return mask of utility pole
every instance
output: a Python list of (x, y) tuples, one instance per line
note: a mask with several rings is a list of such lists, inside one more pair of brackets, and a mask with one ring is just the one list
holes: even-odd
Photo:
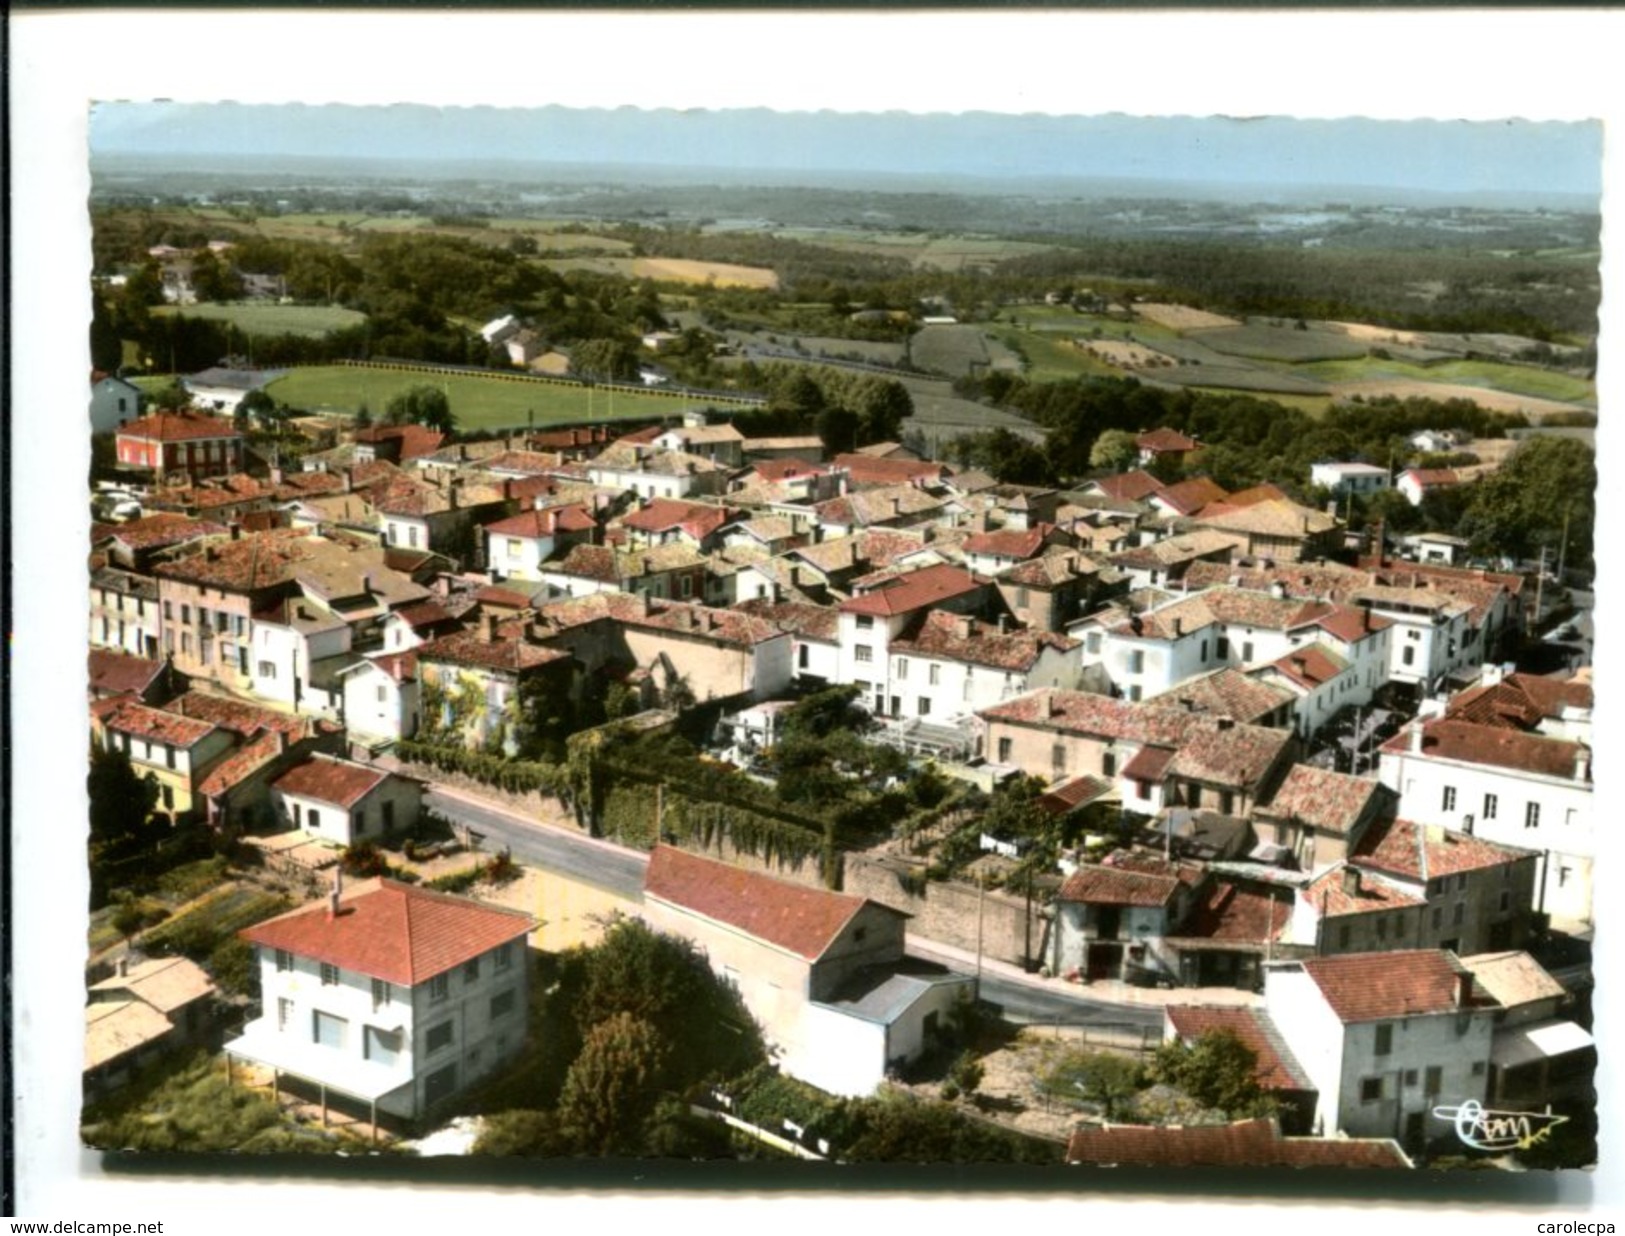
[(980, 1000), (980, 987), (982, 971), (983, 947), (983, 928), (985, 889), (985, 871), (978, 873), (977, 933), (975, 984), (976, 999)]

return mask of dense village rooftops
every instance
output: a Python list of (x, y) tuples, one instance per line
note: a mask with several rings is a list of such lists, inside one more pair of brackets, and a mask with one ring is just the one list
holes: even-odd
[(1304, 960), (1301, 965), (1336, 1015), (1345, 1024), (1460, 1011), (1474, 1007), (1470, 974), (1461, 967), (1454, 956), (1443, 950), (1425, 949), (1344, 955)]
[(865, 905), (903, 919), (905, 914), (859, 897), (796, 884), (661, 844), (654, 849), (645, 875), (644, 894), (738, 930), (811, 962), (821, 958)]
[(1179, 925), (1167, 938), (1173, 943), (1188, 945), (1220, 944), (1244, 951), (1265, 952), (1271, 941), (1278, 940), (1291, 918), (1292, 906), (1290, 897), (1246, 889), (1221, 880), (1211, 884)]
[(1426, 904), (1425, 896), (1401, 887), (1381, 877), (1345, 863), (1328, 869), (1302, 888), (1301, 897), (1324, 917), (1331, 918), (1419, 907)]
[(155, 957), (136, 960), (124, 971), (92, 985), (89, 990), (94, 993), (127, 993), (167, 1015), (213, 993), (217, 988), (200, 966), (184, 957)]
[(987, 721), (1011, 723), (1054, 732), (1072, 733), (1094, 737), (1130, 740), (1172, 748), (1178, 746), (1193, 729), (1205, 721), (1180, 708), (1153, 706), (1086, 692), (1041, 688), (983, 710), (978, 714)]
[(417, 674), (417, 655), (415, 649), (409, 651), (379, 655), (365, 659), (365, 664), (373, 666), (397, 682), (415, 681)]
[(1157, 569), (1194, 561), (1208, 555), (1233, 552), (1236, 545), (1233, 538), (1217, 531), (1206, 529), (1197, 529), (1190, 532), (1165, 538), (1150, 544), (1116, 552), (1108, 559), (1116, 566), (1138, 569)]
[(721, 443), (744, 442), (744, 435), (730, 423), (716, 425), (682, 426), (662, 430), (659, 436), (670, 438), (687, 446), (716, 444)]
[(158, 412), (131, 421), (117, 428), (117, 436), (162, 442), (173, 442), (211, 440), (240, 440), (242, 436), (229, 419), (182, 413)]
[(655, 497), (640, 509), (629, 513), (620, 520), (621, 526), (650, 534), (680, 530), (696, 540), (702, 540), (716, 531), (731, 520), (738, 518), (739, 512), (720, 506)]
[(1142, 501), (1163, 489), (1163, 484), (1148, 472), (1138, 469), (1098, 479), (1090, 483), (1108, 498), (1131, 502)]
[(815, 504), (812, 508), (813, 515), (821, 524), (863, 527), (901, 518), (915, 518), (939, 511), (945, 506), (944, 501), (928, 492), (910, 485), (899, 485), (856, 491)]
[(1311, 690), (1335, 679), (1349, 669), (1350, 662), (1320, 644), (1307, 644), (1299, 647), (1269, 663), (1265, 668), (1278, 672), (1300, 687)]
[(285, 736), (279, 731), (265, 730), (250, 739), (240, 747), (215, 764), (197, 785), (197, 793), (205, 798), (213, 798), (229, 792), (250, 776), (281, 757), (285, 751)]
[(517, 674), (537, 669), (569, 658), (571, 654), (567, 651), (531, 643), (519, 635), (506, 632), (491, 634), (481, 627), (447, 634), (421, 645), (415, 650), (420, 663), (438, 663)]
[(328, 898), (267, 920), (238, 934), (259, 947), (279, 950), (408, 987), (419, 985), (501, 945), (523, 939), (533, 927), (529, 915), (382, 879), (367, 880), (341, 892), (338, 913), (333, 915)]
[(1169, 905), (1181, 887), (1199, 883), (1201, 875), (1198, 869), (1178, 864), (1170, 864), (1156, 858), (1117, 852), (1099, 864), (1082, 864), (1067, 878), (1058, 895), (1062, 902), (1159, 908)]
[(747, 600), (737, 607), (737, 612), (762, 619), (792, 633), (801, 639), (834, 644), (838, 635), (838, 611), (832, 607), (805, 603), (775, 603), (762, 599)]
[(1229, 1032), (1254, 1052), (1257, 1058), (1254, 1076), (1263, 1089), (1275, 1091), (1307, 1091), (1313, 1087), (1274, 1026), (1260, 1010), (1240, 1007), (1169, 1004), (1166, 1010), (1167, 1020), (1181, 1039), (1192, 1040), (1212, 1032)]
[(597, 526), (591, 514), (579, 506), (565, 505), (523, 511), (517, 515), (486, 525), (484, 530), (491, 535), (536, 539), (555, 536), (562, 532), (593, 532)]
[(1295, 820), (1309, 825), (1319, 831), (1346, 836), (1364, 818), (1374, 802), (1385, 797), (1386, 792), (1380, 782), (1305, 764), (1295, 764), (1287, 773), (1263, 812), (1272, 818)]
[(1353, 853), (1353, 858), (1360, 866), (1419, 881), (1498, 866), (1534, 856), (1536, 852), (1491, 842), (1479, 837), (1400, 819), (1392, 819), (1375, 822), (1360, 840)]
[(1224, 719), (1216, 719), (1189, 734), (1167, 767), (1167, 776), (1250, 791), (1265, 779), (1293, 742), (1292, 732), (1249, 725), (1227, 725)]
[(132, 698), (119, 698), (108, 702), (108, 707), (101, 714), (103, 725), (109, 730), (153, 743), (186, 749), (195, 745), (215, 730), (214, 724), (202, 719), (185, 716), (173, 711), (147, 706)]
[(1402, 755), (1410, 753), (1411, 729), (1417, 724), (1423, 725), (1420, 756), (1499, 768), (1540, 776), (1562, 778), (1590, 785), (1590, 750), (1582, 743), (1524, 733), (1498, 726), (1482, 725), (1447, 718), (1426, 723), (1416, 722), (1383, 745), (1383, 754)]
[(973, 554), (1022, 560), (1032, 558), (1041, 552), (1053, 531), (1048, 525), (1026, 529), (1003, 529), (973, 534), (965, 538), (961, 546), (967, 554)]
[[(773, 436), (743, 439), (742, 448), (747, 455), (754, 452), (788, 450), (805, 451), (820, 455), (824, 449), (821, 437), (815, 435), (793, 435), (789, 436)], [(788, 460), (762, 461), (776, 463), (798, 463), (807, 467), (818, 467), (805, 460), (790, 459)]]
[(390, 774), (383, 770), (321, 754), (317, 754), (288, 770), (272, 784), (282, 792), (334, 804), (348, 809), (386, 781)]
[(1204, 513), (1198, 519), (1202, 525), (1227, 531), (1262, 536), (1291, 539), (1327, 533), (1337, 527), (1339, 522), (1335, 516), (1281, 499), (1271, 499), (1210, 515)]
[(1564, 999), (1568, 994), (1562, 985), (1526, 952), (1519, 950), (1477, 954), (1460, 958), (1460, 964), (1472, 973), (1477, 988), (1504, 1008), (1512, 1009), (1535, 1001)]
[(1148, 704), (1183, 708), (1189, 711), (1217, 716), (1229, 716), (1242, 723), (1255, 723), (1291, 702), (1294, 697), (1286, 690), (1258, 680), (1234, 668), (1227, 667), (1182, 682), (1168, 691), (1147, 700)]
[(142, 694), (165, 672), (166, 662), (138, 657), (108, 649), (95, 648), (90, 651), (88, 661), (88, 683), (91, 691), (107, 695)]
[(403, 462), (414, 460), (431, 455), (440, 449), (445, 437), (442, 432), (419, 425), (403, 425), (399, 426), (373, 426), (360, 429), (354, 432), (354, 442), (374, 445), (392, 441), (399, 441), (399, 459)]
[(1558, 719), (1577, 713), (1589, 713), (1594, 703), (1591, 683), (1514, 673), (1497, 683), (1474, 687), (1459, 693), (1448, 702), (1447, 715), (1450, 719), (1523, 730), (1534, 730), (1543, 719)]
[(707, 559), (692, 547), (683, 543), (659, 545), (637, 550), (618, 549), (614, 547), (579, 543), (572, 546), (562, 559), (548, 561), (543, 567), (545, 571), (615, 585), (646, 575), (703, 567)]
[(424, 630), (455, 622), (454, 616), (437, 600), (427, 599), (408, 604), (394, 611), (394, 616), (398, 618), (413, 630)]
[(1002, 584), (1045, 589), (1057, 587), (1069, 581), (1100, 573), (1102, 566), (1091, 558), (1079, 552), (1052, 548), (1046, 553), (1014, 564), (998, 572), (996, 579)]
[(538, 476), (547, 474), (559, 467), (563, 460), (559, 454), (525, 450), (506, 450), (480, 461), (481, 468), (488, 473), (510, 476)]
[(930, 608), (951, 599), (975, 593), (984, 586), (964, 569), (947, 565), (936, 565), (894, 576), (861, 595), (850, 598), (839, 606), (842, 612), (883, 617), (891, 617)]
[(500, 628), (504, 636), (528, 635), (544, 640), (560, 632), (602, 621), (685, 635), (718, 644), (747, 647), (786, 637), (786, 631), (754, 609), (721, 609), (693, 603), (663, 600), (620, 593), (599, 593), (543, 604), (531, 619), (517, 618)]
[(313, 557), (323, 542), (307, 532), (281, 529), (246, 535), (236, 540), (208, 544), (195, 552), (155, 566), (154, 573), (165, 578), (228, 591), (249, 592), (284, 584), (292, 580), (299, 565)]
[(1047, 650), (1064, 653), (1079, 646), (1074, 639), (1042, 631), (1015, 630), (1007, 631), (971, 617), (933, 610), (913, 623), (890, 645), (894, 654), (946, 660), (1007, 670), (1029, 670)]
[(167, 706), (170, 710), (180, 715), (204, 721), (245, 737), (262, 730), (282, 731), (292, 739), (302, 737), (315, 728), (323, 728), (327, 724), (307, 717), (258, 706), (229, 696), (198, 690), (190, 690)]
[(1395, 1141), (1382, 1139), (1322, 1138), (1283, 1138), (1272, 1119), (1256, 1119), (1235, 1124), (1214, 1126), (1131, 1126), (1109, 1125), (1077, 1129), (1070, 1135), (1066, 1162), (1102, 1166), (1157, 1168), (1188, 1167), (1403, 1168), (1413, 1166)]
[(404, 476), (392, 482), (373, 499), (377, 509), (387, 515), (421, 518), (460, 509), (495, 505), (509, 500), (506, 490), (499, 486), (451, 482), (443, 488)]
[(766, 545), (790, 540), (798, 535), (798, 522), (787, 515), (761, 515), (753, 518), (738, 520), (728, 525), (729, 530), (740, 532)]
[(947, 473), (946, 467), (940, 463), (924, 460), (875, 457), (862, 452), (839, 454), (834, 461), (835, 466), (847, 471), (851, 485), (878, 486), (914, 485), (941, 480)]
[[(759, 460), (751, 464), (749, 471), (761, 482), (778, 482), (833, 473), (835, 470), (832, 466), (797, 458)], [(747, 440), (745, 447), (747, 454), (753, 447), (753, 443)], [(780, 441), (776, 439), (761, 440), (768, 442)], [(785, 441), (801, 441), (798, 439), (789, 439)]]
[(588, 469), (599, 471), (625, 472), (678, 477), (690, 476), (727, 471), (726, 467), (707, 458), (676, 450), (653, 449), (642, 443), (630, 442), (623, 440), (612, 445), (588, 462)]
[(172, 513), (156, 513), (112, 528), (104, 541), (115, 541), (133, 550), (158, 549), (209, 536), (225, 536), (229, 530), (225, 525)]
[(1227, 496), (1227, 491), (1209, 478), (1203, 476), (1190, 478), (1161, 488), (1150, 497), (1181, 515), (1192, 515), (1215, 503), (1222, 502)]

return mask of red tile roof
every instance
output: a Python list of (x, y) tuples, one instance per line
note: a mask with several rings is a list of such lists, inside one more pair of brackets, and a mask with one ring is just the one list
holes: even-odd
[(531, 538), (555, 537), (560, 532), (590, 532), (596, 529), (596, 521), (583, 507), (571, 505), (523, 511), (517, 515), (486, 525), (485, 531), (494, 535)]
[(1408, 1168), (1412, 1166), (1394, 1140), (1334, 1138), (1282, 1138), (1271, 1120), (1261, 1119), (1220, 1126), (1110, 1126), (1075, 1129), (1068, 1142), (1067, 1163), (1107, 1166), (1142, 1167), (1281, 1167)]
[(1097, 479), (1090, 483), (1107, 496), (1117, 500), (1138, 501), (1144, 500), (1161, 489), (1163, 483), (1149, 473), (1141, 470), (1132, 471)]
[(1220, 882), (1213, 885), (1174, 931), (1168, 933), (1173, 937), (1253, 945), (1262, 950), (1265, 940), (1278, 940), (1292, 915), (1292, 900), (1289, 895), (1275, 896), (1242, 888), (1227, 882)]
[(1125, 780), (1148, 784), (1161, 784), (1168, 765), (1176, 754), (1173, 748), (1148, 745), (1141, 748), (1121, 769), (1120, 776)]
[(764, 599), (751, 599), (736, 607), (736, 611), (760, 618), (805, 639), (833, 643), (838, 639), (838, 611), (832, 607), (801, 603), (774, 603)]
[(1146, 702), (1171, 707), (1176, 706), (1215, 716), (1229, 716), (1240, 722), (1252, 724), (1296, 698), (1285, 689), (1259, 681), (1236, 669), (1227, 667), (1183, 682)]
[(679, 529), (696, 540), (703, 540), (725, 524), (740, 517), (740, 512), (723, 507), (672, 499), (656, 498), (640, 509), (627, 514), (620, 521), (622, 526), (648, 533), (656, 533)]
[(852, 597), (840, 605), (842, 612), (888, 617), (930, 608), (950, 599), (978, 591), (984, 586), (963, 569), (945, 564), (921, 568), (896, 576), (862, 595)]
[(1410, 476), (1422, 487), (1451, 486), (1461, 483), (1463, 478), (1455, 469), (1421, 469), (1407, 469), (1403, 475)]
[(1135, 440), (1135, 445), (1140, 449), (1159, 453), (1172, 452), (1186, 452), (1196, 449), (1198, 445), (1197, 441), (1171, 428), (1164, 427), (1138, 435)]
[[(1350, 1023), (1455, 1011), (1461, 1008), (1462, 978), (1467, 974), (1452, 955), (1442, 950), (1422, 949), (1307, 959), (1301, 964), (1341, 1022)], [(1468, 987), (1468, 1007), (1473, 1005)]]
[(1300, 890), (1300, 895), (1317, 913), (1327, 918), (1420, 907), (1425, 904), (1425, 898), (1354, 866), (1340, 864), (1327, 870)]
[(1052, 815), (1063, 815), (1110, 793), (1113, 787), (1109, 781), (1082, 774), (1062, 782), (1052, 788), (1036, 801), (1038, 808)]
[(198, 784), (197, 792), (204, 797), (211, 798), (229, 792), (258, 770), (281, 756), (284, 749), (276, 731), (264, 731), (214, 765)]
[(1268, 668), (1279, 672), (1295, 683), (1310, 690), (1333, 680), (1350, 668), (1349, 662), (1317, 644), (1306, 644), (1298, 647), (1268, 664)]
[(540, 646), (510, 635), (501, 635), (488, 641), (481, 630), (475, 629), (448, 634), (421, 645), (415, 650), (420, 662), (436, 662), (516, 673), (532, 670), (569, 658), (571, 654), (564, 650)]
[(157, 513), (120, 525), (111, 525), (109, 534), (111, 538), (135, 550), (163, 547), (206, 536), (223, 536), (229, 531), (225, 525), (191, 518), (185, 515), (170, 513)]
[(175, 712), (146, 706), (128, 696), (107, 701), (110, 706), (103, 714), (103, 723), (106, 728), (151, 742), (167, 744), (183, 749), (189, 748), (214, 731), (215, 726), (209, 722), (180, 715)]
[(198, 551), (153, 567), (156, 575), (205, 586), (238, 592), (253, 591), (287, 582), (294, 577), (296, 567), (316, 555), (323, 542), (305, 531), (279, 530), (246, 535), (238, 540), (209, 544)]
[(311, 798), (349, 808), (386, 781), (390, 775), (387, 771), (323, 755), (314, 755), (309, 759), (294, 766), (272, 783), (273, 787), (285, 793)]
[(1534, 730), (1541, 720), (1561, 718), (1566, 709), (1589, 710), (1593, 705), (1592, 684), (1519, 673), (1510, 675), (1499, 683), (1471, 688), (1458, 694), (1449, 701), (1446, 715), (1453, 719), (1523, 730)]
[(1352, 855), (1357, 865), (1417, 880), (1433, 878), (1533, 859), (1535, 851), (1496, 844), (1475, 836), (1398, 819), (1375, 822), (1361, 838)]
[(1266, 1014), (1255, 1008), (1170, 1004), (1165, 1009), (1167, 1020), (1181, 1039), (1190, 1042), (1206, 1034), (1222, 1031), (1228, 1031), (1254, 1052), (1257, 1058), (1255, 1076), (1262, 1089), (1276, 1091), (1305, 1091), (1313, 1088)]
[(231, 697), (192, 689), (167, 706), (175, 713), (207, 722), (246, 737), (264, 729), (286, 732), (291, 739), (303, 737), (313, 722), (308, 718), (254, 705)]
[[(1511, 730), (1498, 726), (1476, 724), (1446, 718), (1424, 724), (1421, 756), (1502, 768), (1538, 775), (1576, 780), (1577, 765), (1583, 756), (1589, 764), (1590, 752), (1583, 744)], [(1382, 746), (1382, 752), (1392, 754), (1408, 754), (1411, 734), (1408, 727)], [(1581, 784), (1590, 784), (1589, 771)]]
[(1293, 731), (1238, 724), (1226, 726), (1222, 718), (1189, 735), (1176, 752), (1166, 771), (1167, 776), (1247, 790), (1251, 790), (1264, 780), (1286, 753), (1293, 740)]
[(847, 470), (851, 485), (888, 485), (940, 480), (947, 475), (947, 468), (942, 464), (927, 460), (879, 458), (860, 453), (839, 454), (834, 461), (835, 466)]
[(812, 962), (821, 958), (857, 913), (867, 906), (905, 918), (905, 914), (859, 897), (795, 884), (661, 844), (654, 849), (645, 876), (644, 893), (714, 921), (728, 925)]
[(1120, 853), (1109, 856), (1102, 864), (1082, 864), (1063, 884), (1058, 898), (1063, 901), (1096, 904), (1136, 906), (1154, 908), (1168, 906), (1181, 886), (1193, 882), (1193, 870), (1165, 863), (1160, 860), (1138, 859)]
[(414, 630), (418, 630), (456, 621), (455, 617), (438, 601), (426, 600), (409, 604), (393, 611), (393, 615), (399, 618)]
[(976, 619), (943, 611), (930, 611), (911, 623), (890, 645), (892, 653), (940, 659), (1013, 671), (1029, 671), (1046, 651), (1066, 652), (1078, 646), (1078, 641), (1045, 631), (1017, 630), (1006, 631)]
[(1170, 507), (1178, 514), (1188, 515), (1201, 510), (1210, 504), (1222, 501), (1226, 498), (1228, 492), (1208, 477), (1194, 477), (1163, 488), (1153, 495), (1153, 499)]
[(379, 443), (392, 439), (400, 441), (399, 460), (405, 462), (429, 455), (440, 449), (445, 437), (444, 433), (418, 425), (376, 426), (356, 431), (354, 438), (356, 442)]
[(1050, 530), (1048, 526), (1027, 529), (1004, 529), (974, 534), (963, 540), (962, 547), (966, 553), (1023, 560), (1033, 557), (1042, 551)]
[(148, 689), (165, 667), (162, 661), (145, 659), (106, 649), (91, 649), (88, 661), (89, 687), (92, 691), (110, 695), (129, 693), (139, 695)]
[(327, 898), (271, 919), (238, 933), (245, 939), (264, 948), (279, 949), (403, 986), (413, 987), (510, 941), (522, 940), (532, 928), (532, 919), (525, 914), (382, 879), (366, 881), (342, 892), (339, 913), (330, 918)]
[(1272, 817), (1292, 819), (1309, 825), (1317, 830), (1346, 836), (1365, 816), (1375, 801), (1387, 797), (1384, 788), (1379, 781), (1323, 769), (1307, 764), (1296, 764), (1288, 772), (1264, 811)]
[(126, 423), (117, 429), (117, 437), (165, 442), (228, 439), (239, 440), (243, 437), (228, 419), (179, 413), (159, 412)]

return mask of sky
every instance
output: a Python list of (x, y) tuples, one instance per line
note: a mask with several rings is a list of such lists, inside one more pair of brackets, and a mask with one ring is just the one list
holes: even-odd
[(1595, 198), (1601, 187), (1602, 125), (1592, 122), (1408, 120), (1097, 116), (795, 112), (763, 109), (677, 110), (391, 106), (387, 107), (123, 102), (98, 104), (91, 117), (91, 148), (96, 154), (239, 155), (448, 160), (507, 159), (556, 163), (965, 176), (975, 178), (1125, 178), (1266, 186), (1355, 186), (1450, 193), (1534, 192)]

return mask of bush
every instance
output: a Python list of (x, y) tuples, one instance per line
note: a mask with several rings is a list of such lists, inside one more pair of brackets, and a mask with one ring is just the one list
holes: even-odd
[(259, 994), (259, 974), (252, 945), (234, 936), (220, 942), (209, 955), (207, 967), (220, 989), (228, 994), (255, 997)]

